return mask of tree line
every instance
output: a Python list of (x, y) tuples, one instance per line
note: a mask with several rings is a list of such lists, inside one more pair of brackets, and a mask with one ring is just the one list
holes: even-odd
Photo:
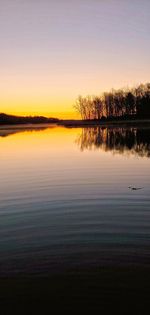
[(74, 107), (75, 109), (80, 115), (83, 120), (94, 120), (118, 118), (134, 118), (132, 117), (141, 118), (145, 118), (150, 117), (150, 82), (145, 84), (141, 84), (136, 87), (129, 89), (130, 88), (121, 89), (117, 90), (113, 89), (109, 92), (105, 92), (99, 96), (93, 96), (89, 95), (85, 97), (79, 96), (76, 101)]
[(48, 123), (55, 123), (59, 122), (59, 119), (55, 118), (49, 118), (42, 116), (19, 116), (9, 115), (2, 113), (0, 113), (0, 124), (31, 124)]

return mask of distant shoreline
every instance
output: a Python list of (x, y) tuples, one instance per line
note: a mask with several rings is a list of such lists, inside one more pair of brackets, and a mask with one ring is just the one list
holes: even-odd
[(50, 118), (42, 116), (25, 116), (27, 117), (19, 116), (9, 115), (2, 113), (0, 113), (0, 128), (1, 130), (6, 129), (35, 129), (47, 127), (51, 126), (61, 126), (73, 128), (94, 127), (98, 127), (96, 126), (103, 127), (123, 127), (142, 126), (140, 125), (149, 126), (150, 128), (150, 118), (146, 119), (147, 118), (139, 118), (138, 116), (134, 116), (114, 117), (97, 120), (96, 119), (92, 120), (85, 120), (69, 119), (63, 120), (55, 118)]
[(55, 123), (40, 123), (36, 124), (32, 123), (28, 124), (29, 123), (19, 124), (1, 124), (0, 122), (0, 130), (9, 130), (7, 129), (14, 130), (20, 129), (25, 130), (41, 129), (49, 128), (50, 127), (54, 127), (58, 125)]
[(103, 128), (112, 127), (141, 127), (139, 126), (146, 127), (150, 127), (150, 119), (138, 119), (134, 120), (125, 120), (101, 121), (97, 121), (93, 120), (89, 121), (83, 120), (61, 120), (56, 122), (42, 123), (23, 123), (17, 124), (19, 123), (12, 123), (14, 124), (9, 123), (5, 124), (0, 122), (0, 130), (6, 130), (10, 129), (13, 130), (20, 129), (29, 130), (46, 128), (58, 126), (69, 128), (80, 128), (105, 127)]
[(109, 120), (103, 121), (93, 120), (89, 121), (85, 120), (66, 120), (60, 121), (56, 124), (59, 125), (61, 125), (67, 127), (98, 127), (96, 126), (103, 127), (113, 127), (118, 126), (116, 127), (140, 126), (144, 124), (145, 125), (150, 127), (150, 119), (135, 119), (133, 120)]

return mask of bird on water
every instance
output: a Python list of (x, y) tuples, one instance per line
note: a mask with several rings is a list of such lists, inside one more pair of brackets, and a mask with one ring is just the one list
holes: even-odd
[(143, 187), (136, 187), (131, 186), (127, 187), (131, 190), (135, 190), (133, 191), (143, 189)]

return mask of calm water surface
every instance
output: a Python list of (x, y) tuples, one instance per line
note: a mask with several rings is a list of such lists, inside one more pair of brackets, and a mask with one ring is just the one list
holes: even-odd
[[(102, 129), (98, 128), (72, 129), (67, 129), (59, 127), (51, 127), (39, 130), (0, 130), (0, 271), (0, 275), (12, 275), (24, 273), (41, 273), (73, 268), (81, 268), (87, 266), (120, 265), (148, 265), (150, 260), (149, 246), (150, 242), (150, 129)], [(130, 186), (143, 188), (135, 191), (128, 188)]]

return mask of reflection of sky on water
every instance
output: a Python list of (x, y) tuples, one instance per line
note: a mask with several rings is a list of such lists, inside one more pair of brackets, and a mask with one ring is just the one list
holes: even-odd
[[(125, 141), (122, 137), (117, 135), (117, 141), (114, 135), (109, 138), (106, 130), (103, 131), (105, 141), (100, 150), (81, 150), (75, 141), (88, 132), (88, 142), (94, 149), (93, 139), (97, 139), (97, 131), (77, 129), (53, 128), (40, 131), (25, 131), (0, 138), (0, 172), (1, 176), (0, 187), (0, 267), (1, 273), (12, 274), (20, 272), (51, 270), (55, 265), (59, 268), (64, 264), (65, 266), (93, 263), (101, 264), (103, 261), (107, 262), (120, 257), (124, 264), (124, 259), (132, 261), (140, 261), (137, 259), (148, 259), (148, 253), (145, 248), (149, 245), (150, 233), (149, 215), (150, 193), (150, 176), (149, 157), (139, 157), (139, 155), (113, 154), (113, 150), (103, 150), (107, 144), (106, 139), (111, 139), (110, 144), (124, 145)], [(137, 191), (131, 191), (127, 186), (140, 186), (144, 188)], [(135, 253), (135, 247), (139, 249)], [(85, 257), (81, 256), (84, 251)]]

